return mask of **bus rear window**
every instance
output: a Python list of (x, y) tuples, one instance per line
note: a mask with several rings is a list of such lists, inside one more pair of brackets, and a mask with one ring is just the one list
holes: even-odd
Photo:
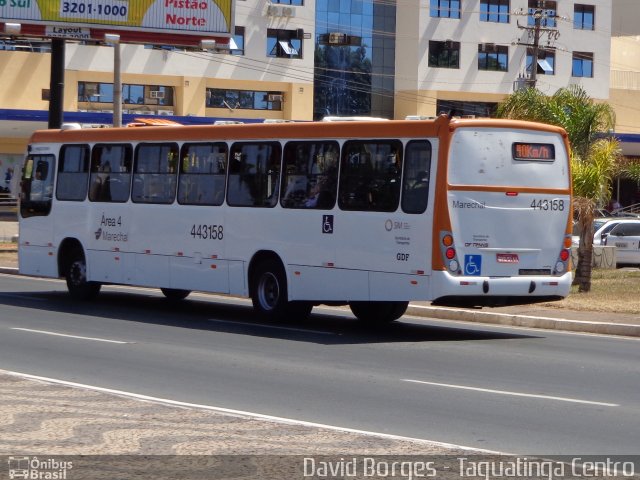
[(567, 189), (570, 184), (569, 161), (562, 136), (558, 133), (540, 130), (481, 127), (462, 127), (455, 130), (452, 138), (448, 163), (448, 184), (453, 185), (486, 186), (536, 188), (541, 187)]

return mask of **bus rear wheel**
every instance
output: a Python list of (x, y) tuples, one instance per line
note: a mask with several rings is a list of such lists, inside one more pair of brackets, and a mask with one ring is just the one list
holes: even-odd
[(401, 317), (406, 311), (408, 306), (408, 302), (375, 301), (369, 302), (350, 302), (349, 306), (353, 314), (361, 321), (378, 324), (387, 323), (394, 321)]
[(186, 298), (191, 292), (190, 290), (177, 289), (169, 288), (161, 288), (161, 291), (166, 298), (170, 300), (182, 300)]
[(73, 298), (80, 300), (87, 300), (97, 296), (101, 288), (101, 284), (97, 282), (91, 282), (87, 281), (86, 266), (86, 261), (82, 251), (75, 250), (72, 254), (67, 266), (65, 274), (68, 291)]
[(252, 277), (251, 286), (251, 297), (253, 306), (259, 316), (268, 321), (297, 320), (302, 320), (308, 317), (313, 307), (312, 303), (296, 301), (288, 302), (286, 275), (281, 263), (274, 259), (267, 259), (258, 264)]

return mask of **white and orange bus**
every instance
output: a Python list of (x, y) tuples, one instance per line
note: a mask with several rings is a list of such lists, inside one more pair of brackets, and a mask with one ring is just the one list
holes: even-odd
[(399, 319), (411, 300), (480, 305), (527, 303), (566, 297), (571, 285), (571, 180), (567, 137), (563, 129), (535, 123), (484, 119), (452, 119), (442, 116), (434, 120), (369, 121), (53, 130), (35, 132), (31, 137), (21, 179), (19, 262), (21, 274), (65, 278), (72, 297), (92, 298), (104, 283), (157, 287), (170, 299), (185, 298), (192, 290), (250, 297), (258, 314), (269, 319), (304, 317), (318, 304), (348, 304), (359, 319), (381, 322)]

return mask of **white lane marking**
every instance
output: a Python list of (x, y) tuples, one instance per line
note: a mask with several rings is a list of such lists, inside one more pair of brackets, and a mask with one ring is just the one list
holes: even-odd
[(47, 335), (64, 337), (69, 338), (101, 342), (107, 343), (124, 344), (132, 344), (136, 342), (119, 341), (115, 340), (106, 339), (91, 337), (80, 336), (40, 330), (13, 327), (11, 330), (23, 331), (25, 332), (45, 334)]
[(272, 329), (290, 331), (305, 333), (313, 333), (327, 335), (337, 335), (337, 333), (327, 331), (323, 331), (300, 328), (288, 327), (273, 325), (255, 323), (247, 322), (231, 321), (214, 319), (207, 319), (211, 322), (233, 325), (239, 325), (256, 327)]
[(559, 401), (611, 407), (619, 407), (619, 404), (599, 402), (565, 397), (551, 396), (547, 395), (531, 394), (516, 392), (489, 389), (458, 385), (423, 381), (411, 379), (402, 379), (402, 381), (408, 382), (435, 386), (449, 388), (468, 390), (487, 393), (524, 397)]
[(512, 455), (512, 453), (495, 451), (424, 439), (349, 428), (268, 415), (257, 413), (207, 405), (190, 403), (150, 396), (78, 383), (6, 370), (0, 370), (0, 373), (6, 374), (27, 379), (80, 388), (132, 398), (139, 400), (185, 408), (195, 408), (238, 417), (255, 419), (284, 424), (320, 428), (339, 432), (359, 434), (386, 439), (404, 441), (452, 449), (462, 449), (485, 454)]

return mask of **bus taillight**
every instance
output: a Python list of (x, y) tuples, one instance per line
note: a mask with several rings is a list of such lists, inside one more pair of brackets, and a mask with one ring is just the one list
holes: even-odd
[(562, 274), (566, 272), (569, 268), (569, 262), (571, 258), (571, 240), (572, 240), (570, 235), (566, 235), (563, 242), (563, 247), (560, 251), (558, 259), (555, 266), (555, 274)]
[(460, 267), (459, 263), (457, 259), (457, 253), (455, 248), (453, 236), (450, 232), (441, 232), (440, 236), (441, 242), (441, 251), (444, 257), (446, 266), (449, 271), (454, 274), (460, 274)]

